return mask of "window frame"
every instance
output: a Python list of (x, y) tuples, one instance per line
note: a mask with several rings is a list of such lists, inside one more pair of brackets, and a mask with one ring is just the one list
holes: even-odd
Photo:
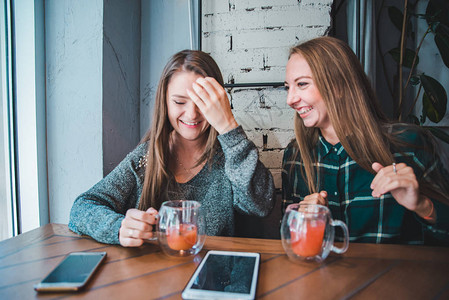
[(0, 58), (1, 62), (0, 65), (1, 69), (0, 71), (2, 106), (3, 139), (4, 155), (1, 159), (4, 159), (5, 171), (5, 189), (6, 213), (7, 235), (2, 237), (0, 240), (11, 237), (17, 234), (18, 230), (17, 213), (15, 169), (14, 124), (14, 119), (12, 95), (13, 91), (12, 86), (12, 59), (11, 55), (12, 51), (11, 36), (11, 11), (10, 2), (3, 0), (0, 4)]
[(16, 200), (18, 224), (18, 234), (34, 229), (49, 222), (47, 180), (46, 122), (45, 67), (45, 42), (44, 19), (44, 0), (26, 0), (16, 1), (12, 0), (11, 19), (13, 39), (12, 47), (13, 59), (12, 71), (13, 77), (13, 87), (12, 100), (14, 105), (15, 129), (15, 150), (17, 193)]

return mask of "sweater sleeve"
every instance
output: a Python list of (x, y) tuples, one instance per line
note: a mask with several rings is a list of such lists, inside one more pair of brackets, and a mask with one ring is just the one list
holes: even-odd
[(137, 206), (141, 188), (141, 183), (143, 179), (144, 169), (141, 162), (145, 154), (146, 148), (146, 144), (141, 144), (135, 150), (128, 154), (122, 162), (110, 173), (86, 192), (77, 197), (73, 205), (70, 213), (69, 228), (76, 233), (90, 236), (99, 242), (111, 244), (119, 244), (119, 230), (126, 211)]
[(286, 207), (290, 204), (301, 200), (294, 197), (293, 186), (293, 182), (292, 177), (296, 176), (294, 173), (295, 161), (293, 161), (293, 157), (292, 153), (294, 152), (293, 143), (292, 141), (285, 149), (284, 151), (282, 167), (282, 196), (281, 215), (285, 214)]
[(233, 199), (234, 207), (239, 211), (245, 214), (256, 215), (262, 217), (266, 216), (271, 210), (273, 206), (275, 197), (274, 196), (275, 191), (273, 178), (270, 171), (260, 162), (257, 147), (247, 137), (241, 126), (238, 127), (217, 137), (223, 150), (225, 158), (225, 173), (231, 183), (233, 195)]

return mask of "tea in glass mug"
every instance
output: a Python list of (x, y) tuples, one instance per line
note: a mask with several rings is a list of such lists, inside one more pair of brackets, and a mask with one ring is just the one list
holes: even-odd
[(164, 252), (171, 256), (188, 256), (197, 254), (203, 247), (205, 239), (205, 221), (200, 202), (189, 200), (173, 200), (162, 203), (159, 213), (157, 233), (157, 237), (159, 244)]
[[(339, 220), (333, 220), (329, 209), (324, 206), (316, 204), (295, 203), (288, 206), (284, 215), (281, 225), (281, 234), (282, 244), (289, 258), (295, 261), (310, 261), (321, 262), (328, 256), (331, 251), (338, 253), (342, 253), (346, 252), (349, 242), (349, 235), (347, 227), (345, 223)], [(334, 245), (335, 226), (339, 226), (343, 229), (344, 238), (343, 247), (339, 248)]]

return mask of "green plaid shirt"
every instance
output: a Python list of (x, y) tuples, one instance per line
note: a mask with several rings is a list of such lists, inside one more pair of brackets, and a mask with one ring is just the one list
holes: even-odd
[[(332, 145), (320, 136), (316, 150), (319, 161), (313, 165), (318, 166), (318, 174), (320, 181), (319, 191), (325, 190), (328, 194), (328, 202), (333, 218), (344, 221), (348, 226), (351, 242), (384, 243), (431, 244), (444, 244), (449, 245), (449, 207), (437, 201), (433, 201), (437, 214), (437, 223), (432, 226), (427, 223), (416, 214), (397, 203), (389, 192), (379, 198), (372, 197), (370, 185), (375, 176), (362, 168), (353, 160), (348, 155), (341, 144)], [(297, 143), (293, 140), (284, 152), (282, 177), (283, 195), (283, 213), (288, 204), (299, 202), (309, 195), (307, 184), (301, 173), (302, 164), (298, 155), (297, 159), (293, 160), (297, 148), (293, 146)], [(421, 151), (409, 149), (401, 149), (402, 151), (393, 154), (397, 163), (403, 162), (412, 167), (418, 180), (438, 168), (442, 168), (439, 160), (432, 160)], [(418, 145), (423, 141), (418, 134), (409, 131), (401, 135), (409, 144)], [(341, 235), (336, 231), (336, 240), (342, 240)]]

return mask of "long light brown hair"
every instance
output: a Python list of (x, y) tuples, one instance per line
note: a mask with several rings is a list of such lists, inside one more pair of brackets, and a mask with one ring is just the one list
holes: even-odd
[[(332, 37), (319, 37), (293, 47), (290, 51), (290, 55), (299, 54), (305, 59), (311, 70), (313, 79), (326, 106), (328, 115), (340, 142), (350, 157), (364, 169), (374, 174), (371, 163), (378, 162), (384, 166), (390, 165), (395, 161), (390, 147), (399, 148), (405, 144), (393, 133), (387, 129), (393, 125), (387, 119), (381, 110), (371, 85), (357, 57), (349, 46), (344, 42)], [(313, 165), (317, 160), (315, 150), (319, 135), (319, 128), (306, 128), (303, 122), (296, 113), (294, 119), (297, 148), (296, 155), (300, 155), (305, 174), (301, 174), (306, 178), (310, 194), (318, 192), (319, 186), (319, 180), (318, 167)], [(430, 188), (426, 182), (420, 182), (420, 190), (430, 197), (433, 192), (434, 188)], [(440, 192), (438, 199), (448, 203), (447, 196)], [(418, 126), (408, 125), (418, 131), (423, 132)], [(428, 133), (423, 133), (428, 137)]]
[[(140, 143), (148, 142), (148, 150), (147, 163), (142, 194), (140, 198), (139, 209), (145, 210), (151, 207), (158, 209), (163, 201), (168, 200), (168, 189), (173, 176), (168, 168), (169, 164), (170, 148), (169, 144), (170, 138), (170, 134), (173, 130), (168, 118), (167, 105), (166, 99), (168, 86), (174, 73), (181, 71), (189, 71), (205, 77), (214, 77), (223, 87), (224, 85), (223, 77), (218, 66), (211, 56), (204, 52), (192, 50), (184, 50), (177, 53), (170, 58), (163, 71), (159, 82), (156, 94), (151, 127)], [(217, 137), (218, 133), (211, 125), (204, 134), (207, 135), (205, 150), (197, 164), (198, 165), (206, 161), (211, 161), (218, 146)]]

